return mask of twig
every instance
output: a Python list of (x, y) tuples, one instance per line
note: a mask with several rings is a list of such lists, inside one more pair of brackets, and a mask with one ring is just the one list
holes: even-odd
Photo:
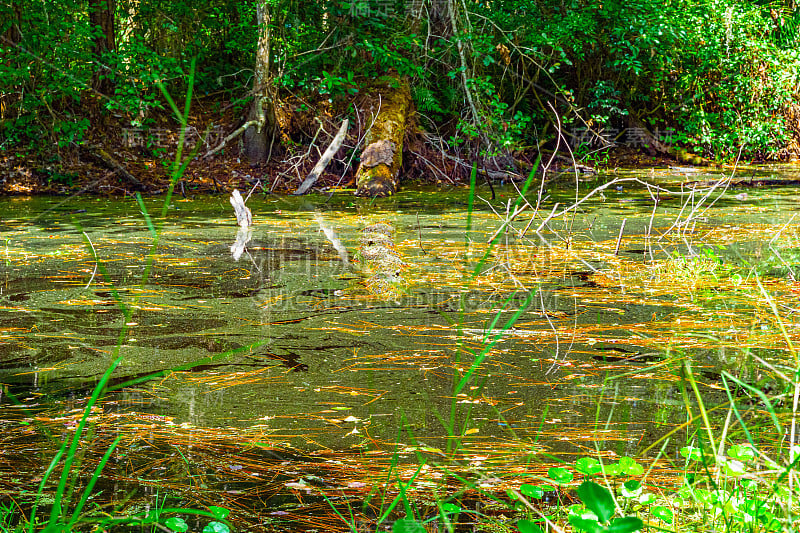
[[(372, 115), (372, 120), (369, 126), (364, 132), (362, 136), (360, 133), (351, 155), (350, 158), (347, 162), (341, 176), (336, 185), (339, 186), (344, 178), (345, 175), (350, 168), (353, 160), (356, 156), (358, 149), (362, 142), (364, 142), (374, 125), (381, 110), (382, 104), (382, 95), (378, 93), (378, 108), (376, 113)], [(358, 125), (360, 130), (360, 119), (359, 119)], [(356, 108), (356, 113), (358, 117), (358, 112)]]
[(425, 250), (422, 244), (421, 235), (421, 227), (419, 219), (419, 214), (417, 211), (416, 216), (418, 228), (418, 238), (419, 246), (422, 252), (427, 255), (428, 252)]
[(506, 230), (510, 226), (512, 221), (520, 214), (527, 209), (530, 204), (526, 201), (524, 204), (515, 208), (514, 213), (509, 215), (507, 212), (506, 218), (498, 229), (495, 231), (487, 242), (492, 243), (499, 235), (502, 231)]
[(625, 182), (635, 182), (656, 190), (662, 192), (677, 196), (686, 196), (692, 193), (671, 191), (671, 190), (649, 183), (638, 178), (615, 178), (615, 179), (597, 187), (575, 203), (567, 207), (557, 214), (553, 214), (543, 221), (535, 231), (537, 234), (541, 231), (546, 223), (552, 218), (563, 215), (577, 209), (583, 203), (596, 194), (615, 184)]
[(324, 126), (321, 121), (319, 127), (315, 133), (305, 153), (301, 155), (295, 155), (283, 161), (284, 163), (288, 163), (293, 160), (298, 160), (289, 167), (289, 168), (275, 177), (270, 188), (270, 192), (273, 192), (281, 178), (287, 175), (290, 171), (294, 171), (297, 175), (298, 179), (300, 179), (298, 168), (304, 160), (310, 156), (312, 148), (315, 144), (320, 132), (324, 130)]
[(659, 195), (654, 195), (650, 187), (648, 187), (648, 191), (653, 201), (653, 209), (651, 213), (645, 237), (645, 251), (643, 255), (649, 254), (652, 261), (653, 257), (652, 247), (650, 241), (652, 233), (652, 229), (655, 216), (658, 208), (659, 202)]
[(460, 62), (460, 71), (463, 90), (472, 115), (473, 125), (478, 129), (481, 139), (485, 146), (489, 147), (489, 139), (482, 125), (482, 122), (475, 103), (468, 79), (468, 68), (465, 50), (465, 45), (463, 41), (459, 36), (461, 33), (455, 18), (456, 10), (453, 0), (451, 0), (448, 6), (449, 16), (452, 32), (455, 37), (457, 50)]
[(618, 256), (620, 245), (624, 230), (626, 224), (627, 218), (623, 218), (623, 219), (618, 236), (616, 243), (614, 254), (616, 256)]
[(83, 234), (92, 249), (92, 253), (95, 260), (95, 265), (94, 270), (91, 277), (86, 286), (85, 289), (89, 288), (93, 280), (96, 275), (98, 268), (98, 260), (95, 248), (87, 233), (84, 230)]
[(263, 191), (264, 188), (260, 179), (257, 179), (256, 183), (252, 187), (244, 201), (246, 203), (257, 187), (261, 186)]
[(456, 183), (451, 178), (444, 172), (437, 167), (430, 161), (419, 153), (412, 151), (414, 150), (409, 150), (414, 156), (419, 158), (430, 168), (441, 175), (452, 184)]
[(267, 97), (262, 97), (256, 108), (258, 114), (257, 118), (246, 122), (236, 130), (222, 140), (218, 146), (210, 150), (203, 155), (203, 159), (207, 158), (215, 154), (224, 148), (228, 142), (242, 134), (251, 126), (257, 126), (260, 131), (264, 124), (265, 120), (263, 112), (263, 101)]
[(251, 120), (246, 122), (239, 128), (224, 138), (218, 146), (210, 150), (203, 155), (203, 159), (207, 158), (215, 154), (224, 148), (228, 142), (232, 140), (242, 134), (245, 130), (254, 125), (258, 125), (259, 121), (257, 120)]

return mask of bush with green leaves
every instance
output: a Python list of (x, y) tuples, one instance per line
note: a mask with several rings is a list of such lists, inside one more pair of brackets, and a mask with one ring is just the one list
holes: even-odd
[[(671, 141), (700, 154), (731, 160), (741, 151), (746, 157), (773, 157), (781, 154), (797, 127), (786, 120), (787, 110), (796, 103), (800, 84), (799, 10), (792, 0), (747, 3), (733, 0), (568, 0), (511, 0), (507, 2), (404, 2), (400, 0), (324, 0), (316, 3), (262, 0), (269, 12), (272, 74), (279, 98), (292, 94), (313, 102), (331, 99), (344, 108), (371, 81), (388, 73), (408, 77), (423, 124), (457, 147), (480, 148), (470, 156), (491, 155), (556, 141), (555, 123), (568, 130), (584, 123), (609, 133), (632, 127), (632, 115), (654, 130), (674, 129)], [(184, 2), (121, 0), (115, 3), (115, 48), (100, 55), (94, 48), (101, 31), (90, 23), (91, 4), (23, 0), (0, 6), (0, 107), (3, 113), (0, 146), (29, 145), (44, 150), (80, 143), (95, 123), (86, 126), (82, 119), (95, 120), (92, 109), (98, 97), (104, 111), (142, 127), (164, 103), (155, 87), (158, 82), (182, 92), (189, 61), (197, 60), (196, 92), (226, 100), (246, 98), (251, 88), (258, 33), (255, 2), (217, 0), (198, 6)], [(112, 87), (99, 95), (90, 87), (100, 70)]]

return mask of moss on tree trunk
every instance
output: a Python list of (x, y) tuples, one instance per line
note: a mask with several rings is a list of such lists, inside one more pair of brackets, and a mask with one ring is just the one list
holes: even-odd
[(361, 156), (361, 163), (356, 174), (357, 196), (390, 196), (396, 192), (400, 169), (402, 165), (403, 140), (407, 123), (407, 118), (411, 105), (410, 87), (407, 80), (386, 76), (377, 81), (371, 91), (374, 109), (378, 109), (378, 114), (372, 127), (366, 135), (365, 146)]

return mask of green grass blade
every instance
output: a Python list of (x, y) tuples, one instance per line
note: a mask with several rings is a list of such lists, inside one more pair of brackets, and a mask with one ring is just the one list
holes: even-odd
[(690, 364), (686, 361), (684, 361), (683, 366), (685, 377), (688, 380), (696, 398), (703, 422), (709, 441), (710, 448), (714, 457), (716, 457), (716, 447), (711, 424), (700, 392), (692, 372)]
[(36, 501), (35, 501), (31, 511), (29, 527), (29, 532), (33, 533), (33, 529), (36, 522), (36, 513), (39, 501), (44, 490), (44, 486), (57, 465), (59, 463), (65, 452), (67, 447), (68, 441), (65, 439), (62, 443), (60, 448), (51, 461), (42, 478), (37, 491)]
[(460, 393), (468, 383), (474, 373), (481, 365), (490, 351), (504, 335), (517, 321), (522, 314), (529, 306), (536, 291), (529, 293), (525, 301), (520, 307), (505, 324), (501, 330), (494, 336), (489, 344), (485, 346), (475, 359), (465, 374), (456, 386), (454, 390), (454, 396)]
[(539, 167), (541, 162), (542, 156), (541, 151), (537, 157), (530, 172), (519, 193), (514, 205), (515, 208), (519, 206), (523, 201), (527, 202), (525, 196), (528, 190), (533, 182), (535, 175)]
[(122, 357), (117, 357), (102, 376), (94, 390), (84, 410), (83, 415), (76, 429), (71, 443), (67, 452), (60, 480), (55, 493), (55, 501), (51, 510), (49, 522), (50, 526), (54, 525), (59, 519), (63, 513), (62, 504), (62, 499), (70, 473), (71, 467), (79, 445), (81, 437), (86, 427), (87, 422), (93, 407), (103, 392), (112, 374), (122, 360)]
[(349, 529), (351, 533), (358, 533), (358, 529), (355, 524), (352, 509), (348, 506), (350, 516), (349, 519), (344, 517), (344, 516), (334, 505), (332, 501), (328, 497), (326, 493), (322, 493), (322, 497), (328, 504), (336, 515), (346, 524)]
[(140, 207), (141, 212), (145, 220), (147, 226), (154, 240), (157, 239), (158, 235), (155, 227), (153, 224), (143, 200), (141, 195), (138, 191), (135, 196)]
[(400, 489), (400, 493), (396, 496), (385, 511), (381, 515), (377, 521), (377, 524), (382, 524), (400, 501), (402, 501), (407, 505), (407, 501), (406, 493), (408, 489), (414, 482), (424, 466), (425, 466), (426, 462), (422, 462), (418, 467), (407, 483), (403, 483), (398, 477), (398, 485)]
[(95, 485), (100, 476), (103, 469), (107, 463), (116, 447), (121, 440), (121, 436), (118, 436), (112, 443), (106, 451), (101, 460), (97, 466), (84, 491), (81, 498), (75, 508), (67, 527), (72, 528), (77, 522), (81, 512)]

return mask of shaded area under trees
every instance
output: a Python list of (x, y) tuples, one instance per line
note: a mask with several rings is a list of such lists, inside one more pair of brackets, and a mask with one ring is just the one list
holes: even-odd
[[(197, 60), (195, 111), (189, 122), (207, 157), (201, 165), (233, 169), (246, 160), (240, 171), (246, 180), (293, 191), (313, 167), (345, 118), (354, 126), (328, 167), (329, 183), (360, 185), (372, 159), (368, 148), (376, 141), (378, 117), (360, 111), (385, 75), (403, 81), (403, 138), (394, 139), (398, 157), (389, 175), (442, 181), (463, 178), (476, 160), (483, 175), (511, 179), (522, 174), (538, 150), (560, 150), (562, 159), (595, 164), (597, 151), (618, 145), (695, 162), (734, 159), (739, 154), (756, 159), (789, 157), (800, 148), (799, 96), (800, 76), (800, 11), (792, 0), (745, 3), (728, 0), (611, 0), (600, 3), (583, 1), (517, 0), (490, 3), (461, 0), (367, 0), (304, 2), (293, 0), (213, 1), (199, 6), (159, 0), (91, 0), (68, 5), (56, 0), (17, 0), (0, 5), (0, 166), (6, 185), (27, 176), (30, 181), (68, 186), (82, 174), (84, 146), (101, 146), (132, 174), (152, 173), (143, 183), (157, 189), (159, 164), (174, 149), (175, 129), (157, 85), (162, 83), (176, 99), (187, 92), (189, 62)], [(213, 187), (225, 186), (218, 173)]]

